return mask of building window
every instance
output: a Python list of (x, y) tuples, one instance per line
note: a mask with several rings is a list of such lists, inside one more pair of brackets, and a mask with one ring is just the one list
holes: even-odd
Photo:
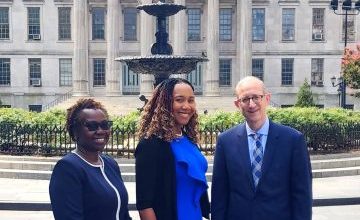
[(28, 7), (28, 40), (39, 40), (41, 39), (40, 30), (40, 8), (38, 7)]
[(0, 7), (0, 39), (9, 39), (9, 8), (7, 7)]
[(68, 58), (63, 58), (65, 59), (59, 59), (59, 70), (60, 82), (60, 86), (71, 86), (72, 84), (72, 59)]
[(286, 58), (288, 59), (282, 59), (281, 62), (281, 67), (282, 80), (281, 84), (284, 85), (292, 85), (293, 83), (293, 67), (294, 59), (290, 59)]
[(320, 58), (314, 58), (312, 59), (311, 60), (311, 85), (316, 86), (323, 86), (323, 81), (324, 63), (324, 59)]
[(29, 111), (40, 112), (42, 111), (42, 105), (29, 105), (28, 108), (29, 106)]
[(288, 104), (284, 104), (279, 107), (283, 108), (287, 108), (294, 107), (294, 105)]
[(0, 58), (0, 85), (3, 86), (5, 85), (6, 86), (10, 85), (10, 59), (8, 58)]
[(127, 41), (136, 41), (137, 39), (137, 9), (135, 8), (125, 8), (124, 11), (124, 40)]
[[(347, 41), (355, 42), (355, 15), (348, 15), (347, 26)], [(342, 32), (342, 41), (345, 41), (345, 16), (341, 16), (343, 17)]]
[(324, 31), (324, 12), (325, 10), (321, 8), (314, 8), (313, 11), (313, 16), (312, 35), (312, 40), (315, 41), (323, 41), (325, 40)]
[(92, 39), (95, 40), (101, 40), (105, 39), (105, 9), (103, 8), (92, 8)]
[(93, 71), (94, 75), (93, 80), (93, 86), (105, 86), (105, 59), (98, 59), (98, 58), (93, 60)]
[(220, 59), (219, 62), (219, 85), (222, 86), (231, 86), (231, 59)]
[(123, 94), (127, 95), (130, 94), (139, 94), (139, 88), (140, 90), (139, 83), (140, 79), (139, 74), (134, 73), (133, 71), (129, 69), (127, 65), (124, 64), (123, 67)]
[(265, 39), (265, 9), (264, 9), (257, 8), (252, 10), (252, 40), (255, 41), (264, 41)]
[(200, 41), (201, 37), (201, 9), (195, 8), (191, 9), (189, 9), (187, 10), (188, 18), (188, 41)]
[(127, 65), (124, 65), (123, 68), (124, 68), (123, 70), (125, 74), (123, 76), (124, 81), (124, 85), (134, 86), (138, 86), (139, 84), (139, 74), (134, 73), (133, 71), (129, 69)]
[(264, 74), (264, 60), (262, 59), (252, 59), (252, 75), (259, 78), (259, 79), (263, 80)]
[(29, 61), (29, 74), (30, 82), (29, 82), (31, 86), (41, 86), (41, 59), (39, 58), (30, 58)]
[(193, 86), (196, 94), (202, 94), (202, 87), (203, 83), (202, 70), (203, 68), (201, 64), (199, 63), (198, 63), (195, 69), (188, 74), (187, 75), (187, 79)]
[(285, 41), (294, 41), (295, 39), (295, 9), (288, 8), (284, 8), (282, 11), (282, 40)]
[(58, 8), (58, 22), (59, 22), (58, 26), (58, 30), (59, 40), (71, 40), (71, 8), (69, 7), (62, 7)]
[(219, 21), (219, 33), (220, 41), (231, 41), (232, 39), (232, 9), (230, 8), (222, 8), (221, 10), (220, 8)]

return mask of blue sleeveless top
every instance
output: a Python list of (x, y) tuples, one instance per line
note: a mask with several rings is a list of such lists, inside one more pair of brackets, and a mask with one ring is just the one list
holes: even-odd
[(174, 154), (176, 171), (176, 180), (177, 202), (177, 208), (178, 220), (201, 220), (202, 216), (200, 204), (200, 198), (202, 194), (206, 191), (208, 187), (205, 174), (207, 170), (208, 166), (207, 162), (205, 158), (201, 153), (196, 145), (190, 141), (187, 137), (183, 136), (173, 140), (170, 144)]

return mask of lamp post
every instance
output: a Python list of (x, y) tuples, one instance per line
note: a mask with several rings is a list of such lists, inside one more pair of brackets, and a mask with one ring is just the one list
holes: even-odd
[[(338, 91), (340, 92), (339, 103), (340, 103), (340, 107), (345, 108), (346, 108), (346, 101), (345, 97), (346, 93), (346, 85), (343, 77), (336, 78), (334, 75), (332, 78), (331, 76), (331, 82), (333, 87), (339, 86), (339, 87)], [(336, 82), (337, 80), (337, 84)]]
[[(330, 7), (336, 15), (346, 16), (345, 17), (345, 25), (344, 29), (345, 29), (344, 43), (344, 47), (345, 49), (347, 45), (348, 33), (348, 15), (358, 15), (360, 11), (360, 0), (356, 1), (353, 5), (352, 0), (343, 0), (342, 3), (341, 11), (340, 13), (339, 6), (339, 1), (337, 0), (331, 0), (330, 5)], [(338, 79), (338, 83), (336, 85), (336, 78), (334, 75), (331, 79), (332, 85), (333, 87), (338, 86), (339, 86), (340, 96), (340, 105), (342, 108), (346, 108), (346, 82), (344, 78), (343, 77), (339, 77)], [(354, 12), (349, 12), (352, 11)]]

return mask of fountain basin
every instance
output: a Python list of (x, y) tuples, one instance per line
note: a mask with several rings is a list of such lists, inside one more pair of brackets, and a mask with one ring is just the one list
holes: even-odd
[(172, 74), (187, 74), (196, 68), (197, 63), (200, 62), (208, 61), (207, 57), (191, 56), (187, 56), (165, 55), (151, 55), (149, 56), (127, 56), (116, 58), (117, 61), (125, 62), (128, 65), (129, 69), (136, 73), (149, 74), (154, 74), (156, 78), (156, 76), (160, 76), (167, 77)]
[(177, 13), (181, 10), (183, 10), (187, 8), (185, 6), (172, 3), (168, 3), (158, 2), (157, 3), (149, 4), (145, 4), (137, 6), (137, 9), (142, 10), (143, 10), (148, 14), (153, 16), (164, 17), (175, 15)]

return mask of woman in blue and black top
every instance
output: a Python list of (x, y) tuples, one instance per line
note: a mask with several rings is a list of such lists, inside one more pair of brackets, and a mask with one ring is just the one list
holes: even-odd
[(109, 140), (111, 125), (111, 121), (109, 121), (107, 112), (101, 104), (91, 99), (81, 99), (74, 105), (68, 109), (66, 126), (71, 138), (76, 142), (77, 146), (75, 150), (59, 160), (54, 168), (50, 182), (49, 190), (53, 213), (56, 220), (98, 220), (102, 219), (111, 220), (130, 220), (128, 209), (128, 195), (121, 177), (120, 171), (117, 162), (108, 156), (100, 154)]
[(193, 86), (187, 80), (171, 78), (162, 82), (156, 87), (150, 100), (145, 106), (141, 119), (139, 129), (140, 141), (135, 152), (136, 162), (136, 188), (137, 208), (139, 212), (141, 220), (201, 220), (202, 217), (209, 218), (209, 211), (210, 207), (207, 192), (208, 187), (205, 175), (207, 168), (207, 161), (201, 153), (197, 145), (198, 137), (198, 125), (194, 92)]

